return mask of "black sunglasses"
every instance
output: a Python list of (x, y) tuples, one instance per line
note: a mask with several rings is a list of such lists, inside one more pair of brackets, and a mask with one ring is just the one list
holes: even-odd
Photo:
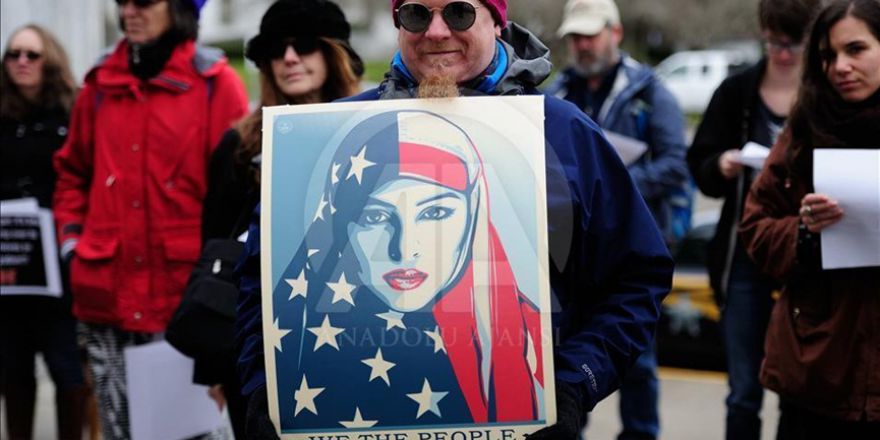
[(301, 37), (291, 38), (276, 41), (269, 46), (267, 53), (270, 59), (283, 58), (288, 47), (293, 47), (294, 51), (299, 55), (307, 55), (313, 53), (318, 50), (319, 46), (318, 40), (316, 37), (306, 36)]
[(442, 8), (431, 8), (419, 3), (408, 3), (401, 6), (395, 10), (397, 21), (403, 28), (412, 33), (421, 33), (426, 31), (429, 27), (433, 18), (433, 12), (438, 9), (441, 9), (441, 17), (450, 29), (456, 31), (464, 31), (470, 28), (474, 24), (476, 17), (476, 9), (481, 8), (465, 1), (453, 1)]
[(26, 59), (30, 61), (35, 61), (41, 58), (42, 54), (38, 52), (30, 50), (22, 50), (14, 49), (6, 52), (5, 59), (10, 60), (18, 60), (23, 55), (25, 55)]
[(132, 1), (136, 7), (145, 8), (165, 0), (114, 0), (118, 6), (122, 6), (126, 5), (130, 1)]

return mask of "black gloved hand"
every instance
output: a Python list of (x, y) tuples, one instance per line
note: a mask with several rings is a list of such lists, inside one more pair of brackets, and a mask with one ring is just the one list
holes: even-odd
[(583, 398), (579, 385), (557, 380), (556, 385), (556, 397), (557, 423), (547, 427), (527, 436), (527, 440), (577, 440), (585, 422), (586, 412), (583, 407)]
[(263, 385), (253, 392), (248, 399), (245, 428), (248, 439), (261, 440), (278, 440), (279, 437), (268, 413), (268, 401), (266, 387), (267, 386)]

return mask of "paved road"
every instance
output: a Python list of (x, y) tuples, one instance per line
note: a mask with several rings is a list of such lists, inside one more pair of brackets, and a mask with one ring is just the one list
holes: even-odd
[[(661, 440), (703, 440), (722, 439), (725, 413), (723, 401), (726, 394), (726, 376), (718, 373), (661, 368), (661, 417), (662, 429)], [(586, 440), (614, 440), (621, 427), (617, 411), (618, 400), (615, 394), (598, 405), (591, 416), (590, 425), (586, 432)], [(55, 440), (54, 411), (53, 399), (54, 389), (40, 361), (39, 364), (40, 386), (38, 400), (38, 410), (35, 431), (35, 440)], [(774, 394), (768, 393), (762, 414), (765, 421), (762, 439), (767, 440), (773, 439), (778, 418), (778, 399)], [(0, 437), (5, 437), (5, 430)]]

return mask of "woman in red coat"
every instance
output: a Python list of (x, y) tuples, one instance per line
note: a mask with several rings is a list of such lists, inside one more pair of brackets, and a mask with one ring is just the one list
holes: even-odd
[(90, 364), (95, 380), (105, 438), (127, 438), (129, 434), (123, 348), (158, 339), (181, 298), (185, 283), (199, 255), (202, 203), (207, 188), (206, 176), (210, 155), (223, 133), (248, 110), (244, 86), (219, 51), (196, 46), (198, 12), (206, 0), (133, 1), (117, 0), (124, 39), (87, 74), (83, 89), (74, 107), (68, 141), (54, 158), (58, 177), (54, 207), (63, 256), (69, 256), (74, 315), (83, 322)]

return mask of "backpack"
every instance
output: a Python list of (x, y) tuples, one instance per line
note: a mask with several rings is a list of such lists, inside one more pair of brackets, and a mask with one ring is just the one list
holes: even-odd
[[(662, 231), (668, 244), (673, 245), (680, 242), (691, 228), (692, 222), (694, 199), (696, 191), (696, 185), (692, 177), (688, 177), (684, 182), (670, 192), (667, 199), (670, 210), (666, 230)], [(638, 106), (639, 110), (636, 116), (636, 125), (639, 138), (643, 139), (647, 138), (648, 122), (651, 109), (648, 104)], [(644, 89), (635, 96), (646, 103), (639, 95), (643, 95)]]

